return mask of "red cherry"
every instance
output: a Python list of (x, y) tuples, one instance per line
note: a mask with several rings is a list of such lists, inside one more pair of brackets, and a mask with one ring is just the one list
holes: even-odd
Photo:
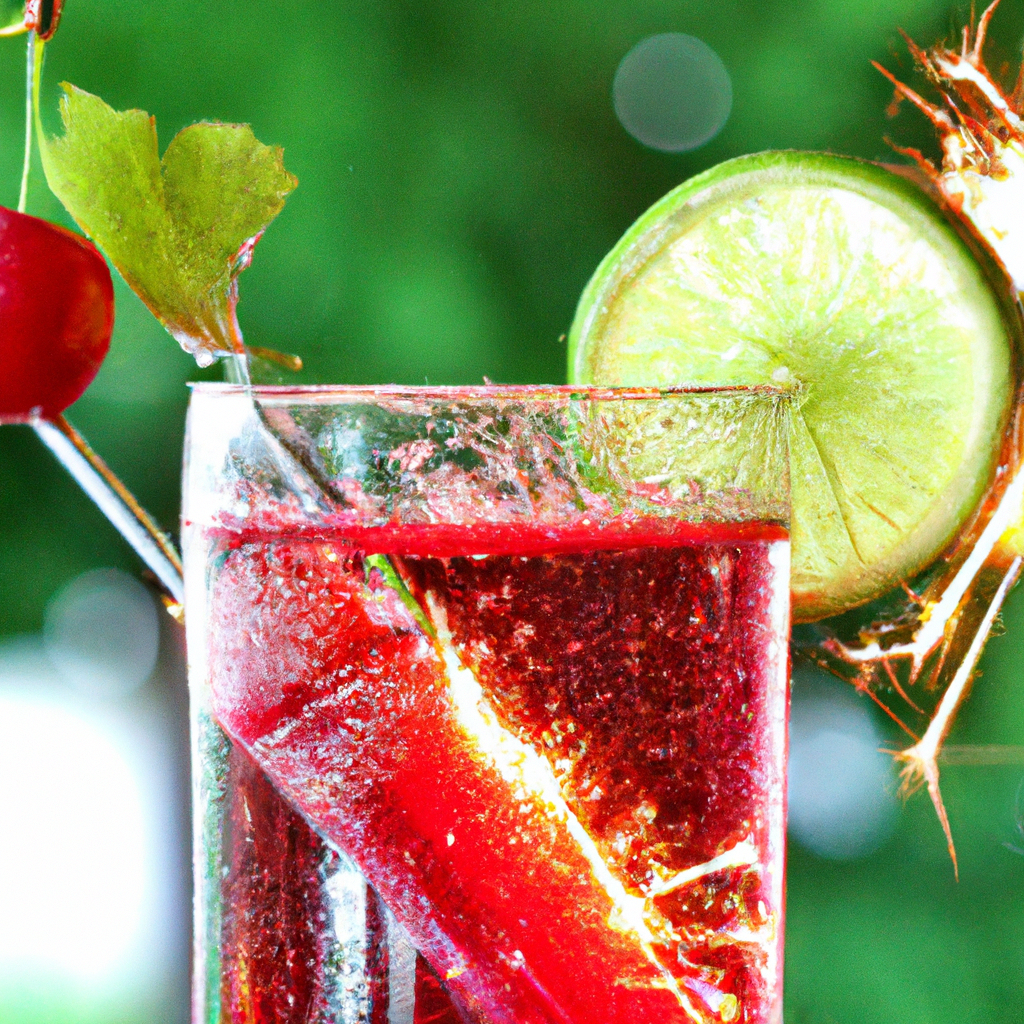
[(45, 41), (49, 40), (57, 30), (62, 11), (63, 0), (26, 0), (24, 22), (25, 28), (35, 30), (39, 39)]
[(47, 221), (0, 207), (0, 422), (26, 422), (35, 417), (54, 418), (81, 395), (96, 374), (108, 350), (114, 323), (113, 283), (105, 259), (89, 241)]

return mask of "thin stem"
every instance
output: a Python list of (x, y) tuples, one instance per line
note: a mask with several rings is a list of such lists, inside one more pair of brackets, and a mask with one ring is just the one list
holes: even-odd
[(25, 145), (23, 167), (19, 198), (17, 210), (20, 214), (26, 212), (33, 137), (33, 125), (34, 115), (33, 102), (36, 62), (41, 55), (41, 48), (37, 55), (36, 34), (34, 30), (28, 32), (27, 43), (26, 72), (26, 107), (25, 130)]
[(53, 420), (38, 420), (33, 425), (36, 433), (152, 571), (179, 605), (184, 602), (184, 592), (181, 560), (173, 544), (125, 486), (62, 415)]
[(40, 156), (44, 163), (46, 158), (45, 139), (41, 118), (40, 94), (41, 90), (41, 76), (44, 59), (45, 41), (37, 39), (35, 49), (30, 87), (32, 96), (33, 119), (40, 150)]
[(243, 348), (243, 352), (233, 352), (225, 356), (223, 363), (225, 372), (225, 376), (228, 382), (250, 387), (252, 383), (247, 356)]

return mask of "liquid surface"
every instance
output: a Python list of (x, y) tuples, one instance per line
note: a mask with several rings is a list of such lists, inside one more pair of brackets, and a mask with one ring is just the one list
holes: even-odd
[[(784, 541), (770, 531), (683, 533), (630, 531), (628, 547), (586, 531), (492, 531), (471, 553), (443, 544), (407, 527), (388, 536), (389, 563), (365, 558), (365, 537), (223, 537), (212, 563), (209, 668), (214, 714), (286, 802), (334, 848), (352, 858), (419, 950), (416, 1021), (460, 1019), (506, 1024), (777, 1020), (779, 1011), (786, 631)], [(297, 922), (288, 935), (314, 955), (318, 940)]]

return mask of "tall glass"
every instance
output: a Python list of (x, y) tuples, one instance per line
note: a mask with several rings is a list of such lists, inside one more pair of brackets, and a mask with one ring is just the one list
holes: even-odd
[(202, 385), (192, 393), (186, 454), (184, 520), (187, 620), (194, 731), (196, 919), (194, 1024), (427, 1024), (654, 1024), (780, 1021), (788, 639), (788, 485), (784, 394), (770, 390), (612, 390), (569, 388), (254, 388)]

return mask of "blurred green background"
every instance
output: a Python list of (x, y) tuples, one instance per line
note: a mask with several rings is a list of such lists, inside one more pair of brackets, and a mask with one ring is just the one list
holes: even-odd
[[(908, 110), (887, 121), (890, 88), (868, 61), (912, 74), (897, 26), (922, 43), (952, 36), (969, 13), (942, 0), (515, 0), (341, 0), (325, 5), (286, 0), (167, 0), (153, 5), (107, 0), (68, 0), (62, 26), (46, 57), (45, 120), (55, 129), (57, 82), (68, 79), (120, 108), (141, 107), (155, 115), (163, 146), (181, 126), (202, 118), (251, 123), (260, 140), (280, 145), (300, 184), (241, 280), (240, 320), (249, 343), (302, 354), (302, 380), (371, 383), (558, 382), (565, 379), (565, 335), (579, 293), (601, 257), (645, 207), (682, 180), (726, 158), (766, 148), (825, 149), (893, 162), (884, 135), (935, 152), (922, 119)], [(882, 844), (863, 856), (827, 860), (794, 841), (790, 853), (786, 1015), (787, 1024), (1017, 1024), (1024, 1016), (1024, 852), (1017, 801), (1024, 765), (946, 766), (943, 783), (960, 855), (961, 881), (956, 884), (932, 807), (921, 795), (905, 806)], [(132, 555), (25, 427), (0, 429), (0, 638), (38, 635), (48, 601), (80, 573), (101, 565), (139, 572)], [(163, 524), (176, 523), (186, 381), (203, 376), (119, 281), (116, 331), (110, 358), (70, 417)], [(646, 149), (624, 132), (611, 105), (612, 79), (623, 56), (641, 39), (660, 32), (692, 33), (718, 52), (732, 80), (733, 108), (724, 130), (701, 149), (677, 156)], [(166, 954), (177, 958), (160, 990), (105, 996), (54, 985), (29, 995), (8, 979), (0, 996), (0, 1020), (104, 1023), (188, 1019), (183, 942)], [(1024, 745), (1024, 594), (1015, 595), (1006, 614), (1006, 636), (991, 643), (974, 696), (954, 730), (955, 743)], [(23, 40), (0, 40), (0, 204), (16, 204), (23, 128)], [(184, 753), (180, 655), (168, 629), (161, 687), (180, 783)], [(1024, 30), (1024, 9), (1010, 0), (993, 23), (990, 65), (1016, 61)], [(29, 212), (64, 220), (37, 170), (30, 189)], [(1, 823), (0, 843), (17, 842), (17, 824)]]

